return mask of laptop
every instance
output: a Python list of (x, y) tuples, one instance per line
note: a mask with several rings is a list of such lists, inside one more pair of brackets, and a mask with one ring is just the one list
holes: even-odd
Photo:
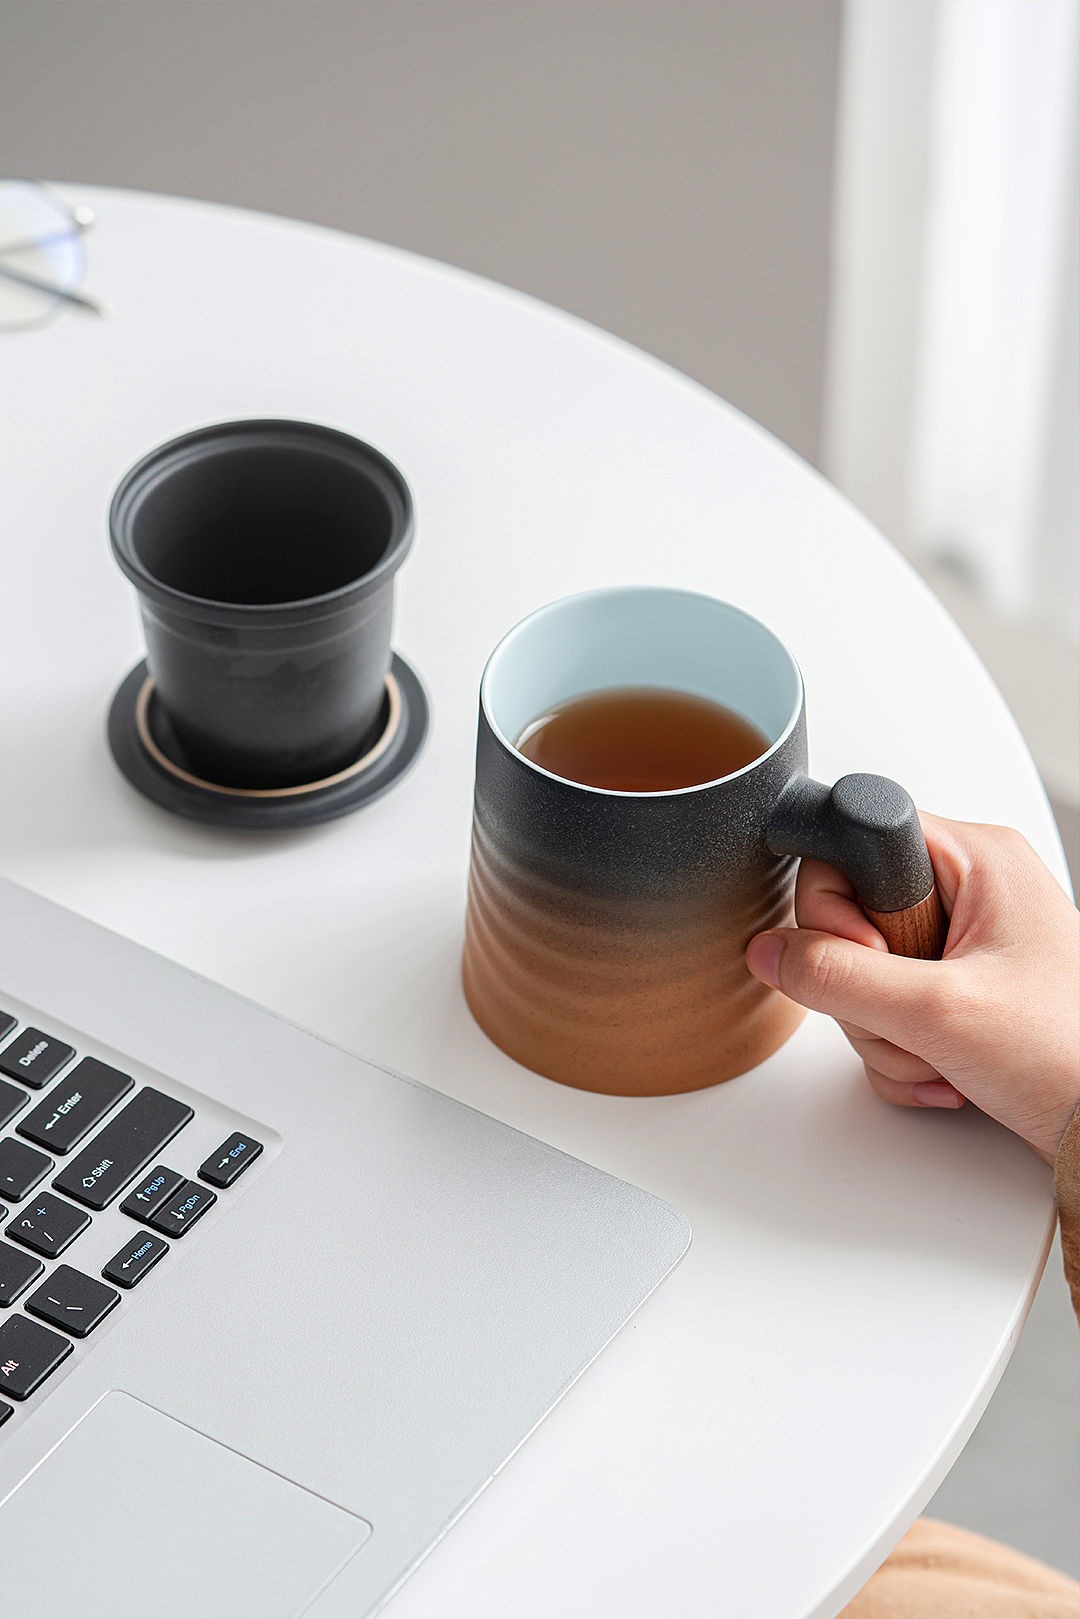
[(0, 1531), (0, 1591), (10, 1612), (120, 1619), (152, 1612), (155, 1619), (357, 1619), (378, 1609), (682, 1257), (691, 1231), (672, 1206), (425, 1087), (343, 1051), (240, 997), (11, 883), (0, 881)]

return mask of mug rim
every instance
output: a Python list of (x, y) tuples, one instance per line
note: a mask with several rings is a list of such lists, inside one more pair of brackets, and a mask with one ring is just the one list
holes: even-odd
[[(414, 534), (414, 509), (410, 488), (398, 468), (375, 448), (354, 435), (317, 422), (285, 418), (254, 418), (218, 421), (177, 436), (152, 448), (128, 469), (113, 492), (107, 523), (114, 560), (140, 595), (187, 618), (234, 627), (253, 624), (282, 625), (326, 618), (377, 590), (397, 571), (412, 545)], [(303, 439), (346, 454), (356, 463), (367, 461), (376, 481), (381, 477), (393, 490), (401, 505), (400, 530), (373, 568), (329, 592), (280, 602), (260, 603), (227, 602), (186, 592), (160, 581), (146, 566), (134, 545), (133, 520), (141, 500), (163, 476), (188, 461), (227, 450), (231, 441), (249, 438), (256, 443), (261, 436), (287, 443), (290, 438)]]
[[(611, 586), (573, 593), (535, 609), (508, 630), (493, 649), (485, 664), (480, 683), (480, 707), (485, 720), (497, 741), (509, 751), (516, 760), (547, 780), (602, 797), (629, 799), (656, 799), (686, 796), (746, 777), (766, 765), (788, 742), (803, 712), (805, 693), (801, 670), (789, 648), (767, 624), (736, 604), (704, 592), (665, 586)], [(679, 597), (709, 602), (737, 615), (763, 631), (788, 662), (795, 680), (795, 696), (791, 713), (781, 733), (764, 752), (737, 771), (686, 787), (644, 792), (599, 787), (555, 774), (524, 755), (498, 725), (489, 702), (489, 683), (495, 661), (512, 640), (540, 617), (566, 608), (570, 603), (616, 596)]]

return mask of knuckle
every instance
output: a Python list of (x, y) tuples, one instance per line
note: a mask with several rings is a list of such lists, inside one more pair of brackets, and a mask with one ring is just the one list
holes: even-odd
[(833, 998), (836, 992), (841, 989), (848, 975), (843, 957), (828, 938), (819, 936), (808, 939), (792, 964), (793, 988), (811, 1004)]
[(955, 981), (946, 982), (944, 972), (933, 975), (927, 974), (921, 988), (921, 993), (918, 999), (918, 1016), (932, 1025), (938, 1025), (955, 1012), (958, 1004), (958, 987)]
[(1020, 856), (1025, 855), (1030, 851), (1031, 846), (1025, 835), (1013, 827), (1003, 827), (998, 830), (998, 835), (1004, 847), (1009, 850), (1012, 854)]
[(949, 1053), (969, 1047), (974, 1039), (979, 1040), (986, 1023), (986, 1001), (978, 986), (971, 983), (964, 972), (947, 970), (947, 963), (946, 970), (929, 977), (919, 1001), (918, 1012), (920, 1024), (936, 1050), (939, 1046)]
[(1022, 870), (1029, 866), (1033, 858), (1033, 851), (1027, 838), (1018, 830), (1005, 826), (988, 826), (983, 829), (986, 836), (987, 848), (983, 855), (993, 861), (1000, 861), (1004, 859), (1010, 870)]

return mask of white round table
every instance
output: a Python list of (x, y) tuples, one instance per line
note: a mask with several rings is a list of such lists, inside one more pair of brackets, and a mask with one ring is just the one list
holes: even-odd
[[(761, 1069), (711, 1091), (642, 1101), (565, 1090), (513, 1064), (472, 1023), (459, 984), (478, 681), (487, 653), (508, 627), (543, 601), (607, 583), (665, 583), (722, 595), (766, 620), (794, 650), (806, 676), (812, 771), (824, 781), (858, 769), (900, 779), (921, 805), (954, 817), (1017, 824), (1062, 878), (1061, 850), (1036, 772), (999, 694), (942, 607), (871, 525), (802, 461), (713, 395), (622, 342), (515, 292), (403, 252), (303, 224), (183, 201), (72, 186), (65, 193), (98, 209), (87, 284), (115, 307), (107, 322), (71, 314), (44, 331), (0, 338), (3, 568), (0, 863), (3, 873), (351, 1047), (670, 1200), (691, 1220), (695, 1236), (688, 1256), (389, 1604), (394, 1619), (805, 1618), (836, 1615), (923, 1507), (969, 1436), (1013, 1347), (1044, 1264), (1053, 1221), (1050, 1173), (1023, 1145), (969, 1107), (956, 1114), (895, 1110), (874, 1098), (838, 1029), (815, 1016)], [(351, 818), (299, 834), (224, 834), (176, 820), (135, 795), (108, 756), (103, 725), (112, 690), (143, 652), (133, 592), (111, 562), (104, 523), (110, 491), (125, 468), (155, 443), (215, 419), (279, 415), (328, 422), (375, 444), (402, 468), (417, 498), (418, 540), (398, 580), (395, 643), (423, 676), (434, 718), (426, 753), (402, 785)]]

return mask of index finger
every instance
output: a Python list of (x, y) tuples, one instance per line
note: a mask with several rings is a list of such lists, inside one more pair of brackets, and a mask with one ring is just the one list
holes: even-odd
[(888, 951), (883, 937), (869, 921), (858, 904), (854, 885), (841, 873), (826, 863), (803, 857), (797, 878), (795, 898), (796, 920), (798, 926), (825, 932), (880, 951)]

